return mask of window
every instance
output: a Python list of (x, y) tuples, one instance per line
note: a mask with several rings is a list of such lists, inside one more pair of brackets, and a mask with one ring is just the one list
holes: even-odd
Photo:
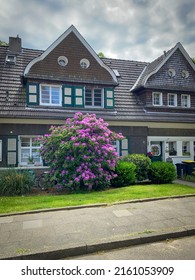
[(59, 58), (58, 56), (58, 64), (63, 67), (65, 67), (68, 63), (68, 58), (64, 56), (60, 56)]
[(61, 91), (59, 86), (53, 86), (45, 85), (41, 85), (41, 93), (40, 104), (43, 105), (50, 105), (57, 106), (61, 105)]
[(153, 92), (153, 105), (156, 106), (162, 106), (163, 105), (162, 102), (163, 104), (162, 99), (162, 93), (157, 92)]
[(0, 161), (2, 161), (2, 140), (0, 140)]
[(101, 88), (86, 88), (85, 91), (85, 104), (86, 108), (87, 106), (94, 107), (103, 107), (103, 92)]
[(177, 94), (168, 93), (168, 106), (172, 107), (176, 107), (177, 105)]
[(6, 63), (9, 64), (16, 64), (16, 56), (14, 55), (7, 55), (6, 58)]
[(183, 141), (182, 144), (182, 155), (185, 156), (190, 156), (190, 142), (188, 141)]
[(172, 156), (176, 156), (177, 154), (177, 148), (176, 141), (170, 141), (169, 144), (169, 155)]
[(86, 69), (90, 66), (90, 64), (89, 60), (84, 58), (84, 59), (81, 60), (80, 63), (81, 68)]
[(185, 107), (190, 107), (191, 106), (190, 103), (190, 95), (186, 94), (182, 94), (181, 97), (181, 106), (187, 108)]
[(20, 140), (20, 161), (21, 165), (33, 164), (37, 165), (41, 165), (42, 163), (41, 157), (40, 154), (40, 146), (41, 148), (40, 141), (36, 139), (38, 138), (36, 137), (21, 137)]

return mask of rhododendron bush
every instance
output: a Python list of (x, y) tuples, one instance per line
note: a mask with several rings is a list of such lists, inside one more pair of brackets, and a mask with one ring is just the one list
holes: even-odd
[(74, 118), (68, 118), (63, 126), (53, 126), (50, 128), (51, 134), (44, 135), (42, 142), (41, 155), (50, 168), (50, 176), (51, 180), (55, 180), (59, 189), (65, 189), (73, 191), (80, 189), (84, 190), (89, 189), (99, 189), (111, 186), (110, 185), (110, 180), (116, 176), (114, 172), (118, 158), (118, 155), (111, 142), (118, 140), (123, 139), (123, 135), (112, 132), (102, 118), (97, 119), (95, 114), (83, 114), (79, 112), (74, 115)]

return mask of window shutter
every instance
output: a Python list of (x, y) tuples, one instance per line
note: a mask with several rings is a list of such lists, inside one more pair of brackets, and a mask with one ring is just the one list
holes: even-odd
[(84, 88), (82, 87), (75, 87), (74, 90), (74, 103), (75, 107), (84, 107)]
[(71, 86), (64, 86), (66, 85), (62, 86), (62, 106), (66, 107), (70, 107), (74, 106), (73, 99), (74, 101), (74, 94), (73, 87)]
[(110, 109), (114, 108), (114, 90), (111, 88), (105, 88), (104, 90), (104, 94), (105, 98), (104, 107)]
[(62, 105), (65, 107), (84, 107), (84, 88), (79, 86), (80, 87), (74, 86), (68, 86), (64, 85), (62, 88)]
[(12, 136), (14, 137), (8, 137), (7, 140), (7, 166), (11, 166), (14, 167), (18, 165), (18, 139), (17, 135), (16, 137)]
[(129, 139), (127, 138), (120, 140), (120, 156), (124, 156), (129, 154), (129, 145), (130, 147), (129, 143)]
[(39, 84), (37, 83), (27, 83), (26, 99), (27, 105), (39, 105)]

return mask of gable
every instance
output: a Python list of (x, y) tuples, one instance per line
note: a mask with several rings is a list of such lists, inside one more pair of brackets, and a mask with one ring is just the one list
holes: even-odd
[(179, 48), (178, 47), (175, 51), (169, 58), (156, 73), (150, 76), (145, 84), (145, 87), (158, 87), (170, 89), (182, 89), (193, 90), (195, 87), (195, 72), (193, 68), (189, 62)]
[[(31, 62), (26, 68), (24, 74), (27, 77), (44, 79), (51, 80), (57, 80), (62, 81), (95, 83), (115, 85), (117, 84), (117, 80), (115, 75), (111, 69), (106, 65), (102, 61), (73, 26), (67, 31), (50, 46), (42, 55)], [(67, 66), (62, 66), (58, 63), (59, 57), (66, 57)], [(82, 59), (89, 61), (89, 68), (82, 68), (80, 64)]]

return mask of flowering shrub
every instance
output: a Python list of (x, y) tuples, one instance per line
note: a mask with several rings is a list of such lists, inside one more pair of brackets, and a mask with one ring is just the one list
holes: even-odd
[(110, 180), (115, 176), (114, 172), (118, 156), (112, 144), (112, 141), (123, 139), (121, 133), (117, 134), (108, 129), (108, 124), (101, 118), (97, 119), (95, 114), (87, 114), (85, 115), (79, 112), (75, 114), (74, 118), (70, 118), (66, 120), (65, 125), (56, 127), (54, 126), (51, 127), (51, 134), (45, 135), (42, 140), (42, 145), (41, 154), (43, 158), (50, 167), (50, 179), (56, 181), (59, 188), (73, 191), (77, 189), (96, 189), (108, 187), (110, 186)]

